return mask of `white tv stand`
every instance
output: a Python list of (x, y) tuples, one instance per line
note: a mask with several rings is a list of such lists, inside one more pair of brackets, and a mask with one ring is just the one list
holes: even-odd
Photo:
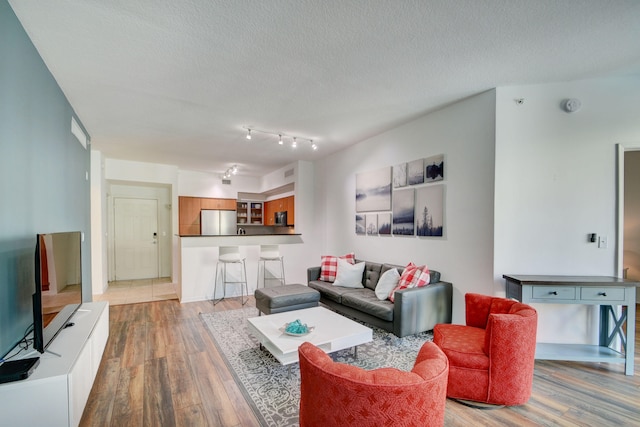
[(40, 364), (29, 378), (11, 383), (0, 384), (0, 425), (56, 426), (67, 426), (76, 427), (79, 423), (101, 361), (109, 334), (109, 310), (107, 302), (84, 303), (70, 320), (75, 325), (62, 329), (47, 349), (51, 351), (40, 355)]

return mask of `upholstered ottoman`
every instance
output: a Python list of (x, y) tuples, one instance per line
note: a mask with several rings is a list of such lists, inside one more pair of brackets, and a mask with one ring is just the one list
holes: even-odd
[(256, 301), (256, 306), (261, 313), (272, 314), (314, 307), (318, 306), (320, 296), (319, 292), (306, 286), (299, 284), (287, 284), (289, 285), (279, 286), (257, 289), (254, 294)]

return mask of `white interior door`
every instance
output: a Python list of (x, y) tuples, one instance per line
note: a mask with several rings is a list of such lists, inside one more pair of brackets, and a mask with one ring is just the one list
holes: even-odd
[(129, 280), (158, 277), (157, 200), (144, 199), (114, 198), (114, 239), (115, 261), (115, 280)]

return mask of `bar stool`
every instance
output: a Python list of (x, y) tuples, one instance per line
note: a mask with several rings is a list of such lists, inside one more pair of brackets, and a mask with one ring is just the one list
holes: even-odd
[[(241, 256), (240, 251), (238, 246), (221, 246), (219, 249), (219, 253), (218, 260), (216, 264), (216, 272), (214, 280), (214, 293), (213, 297), (214, 301), (214, 305), (226, 298), (226, 285), (239, 283), (241, 286), (241, 291), (242, 305), (246, 304), (248, 300), (248, 290), (245, 258)], [(227, 266), (230, 264), (237, 264), (242, 267), (240, 273), (240, 280), (227, 280)], [(215, 299), (217, 291), (218, 275), (218, 270), (221, 262), (222, 264), (223, 297), (216, 301)], [(242, 288), (242, 284), (244, 284), (244, 289)], [(246, 293), (246, 299), (243, 297)]]
[(266, 287), (266, 279), (267, 281), (266, 272), (267, 272), (266, 265), (267, 262), (280, 262), (280, 277), (272, 277), (267, 280), (276, 280), (280, 281), (285, 286), (285, 277), (283, 260), (283, 256), (280, 254), (278, 245), (260, 245), (260, 255), (259, 259), (258, 268), (257, 282), (256, 289), (259, 288), (260, 268), (260, 263), (262, 264), (263, 276), (263, 288)]

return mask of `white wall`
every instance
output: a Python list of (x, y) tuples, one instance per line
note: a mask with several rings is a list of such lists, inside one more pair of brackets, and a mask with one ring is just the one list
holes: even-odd
[(91, 191), (90, 201), (91, 209), (91, 254), (92, 276), (92, 294), (103, 294), (106, 290), (108, 285), (107, 250), (106, 185), (104, 173), (104, 159), (101, 152), (95, 150), (91, 150), (91, 176), (90, 185)]
[(220, 174), (215, 174), (193, 171), (183, 170), (179, 170), (178, 175), (178, 195), (183, 196), (221, 198), (229, 198), (236, 199), (239, 192), (259, 192), (261, 183), (260, 178), (237, 175), (230, 177), (231, 185), (222, 184), (222, 179)]
[[(495, 247), (495, 293), (504, 293), (503, 274), (617, 275), (615, 262), (616, 234), (616, 143), (637, 145), (640, 140), (640, 122), (637, 115), (640, 102), (640, 78), (626, 77), (552, 84), (497, 88), (496, 100)], [(597, 334), (595, 309), (587, 306), (536, 305), (540, 313), (538, 342), (595, 343)], [(579, 98), (582, 102), (582, 109), (569, 115), (559, 107), (564, 98)], [(608, 248), (599, 249), (597, 244), (587, 242), (588, 232), (608, 237)], [(521, 106), (513, 100), (523, 98)]]
[[(489, 91), (452, 105), (369, 139), (317, 162), (316, 169), (316, 188), (317, 233), (322, 253), (339, 255), (353, 250), (358, 259), (406, 265), (410, 260), (442, 272), (442, 279), (454, 283), (454, 323), (464, 323), (464, 294), (468, 292), (492, 293), (493, 284), (493, 220), (495, 92)], [(441, 238), (426, 238), (395, 236), (364, 236), (355, 234), (355, 174), (440, 154), (445, 154), (445, 236)], [(319, 256), (310, 263), (319, 266)]]

